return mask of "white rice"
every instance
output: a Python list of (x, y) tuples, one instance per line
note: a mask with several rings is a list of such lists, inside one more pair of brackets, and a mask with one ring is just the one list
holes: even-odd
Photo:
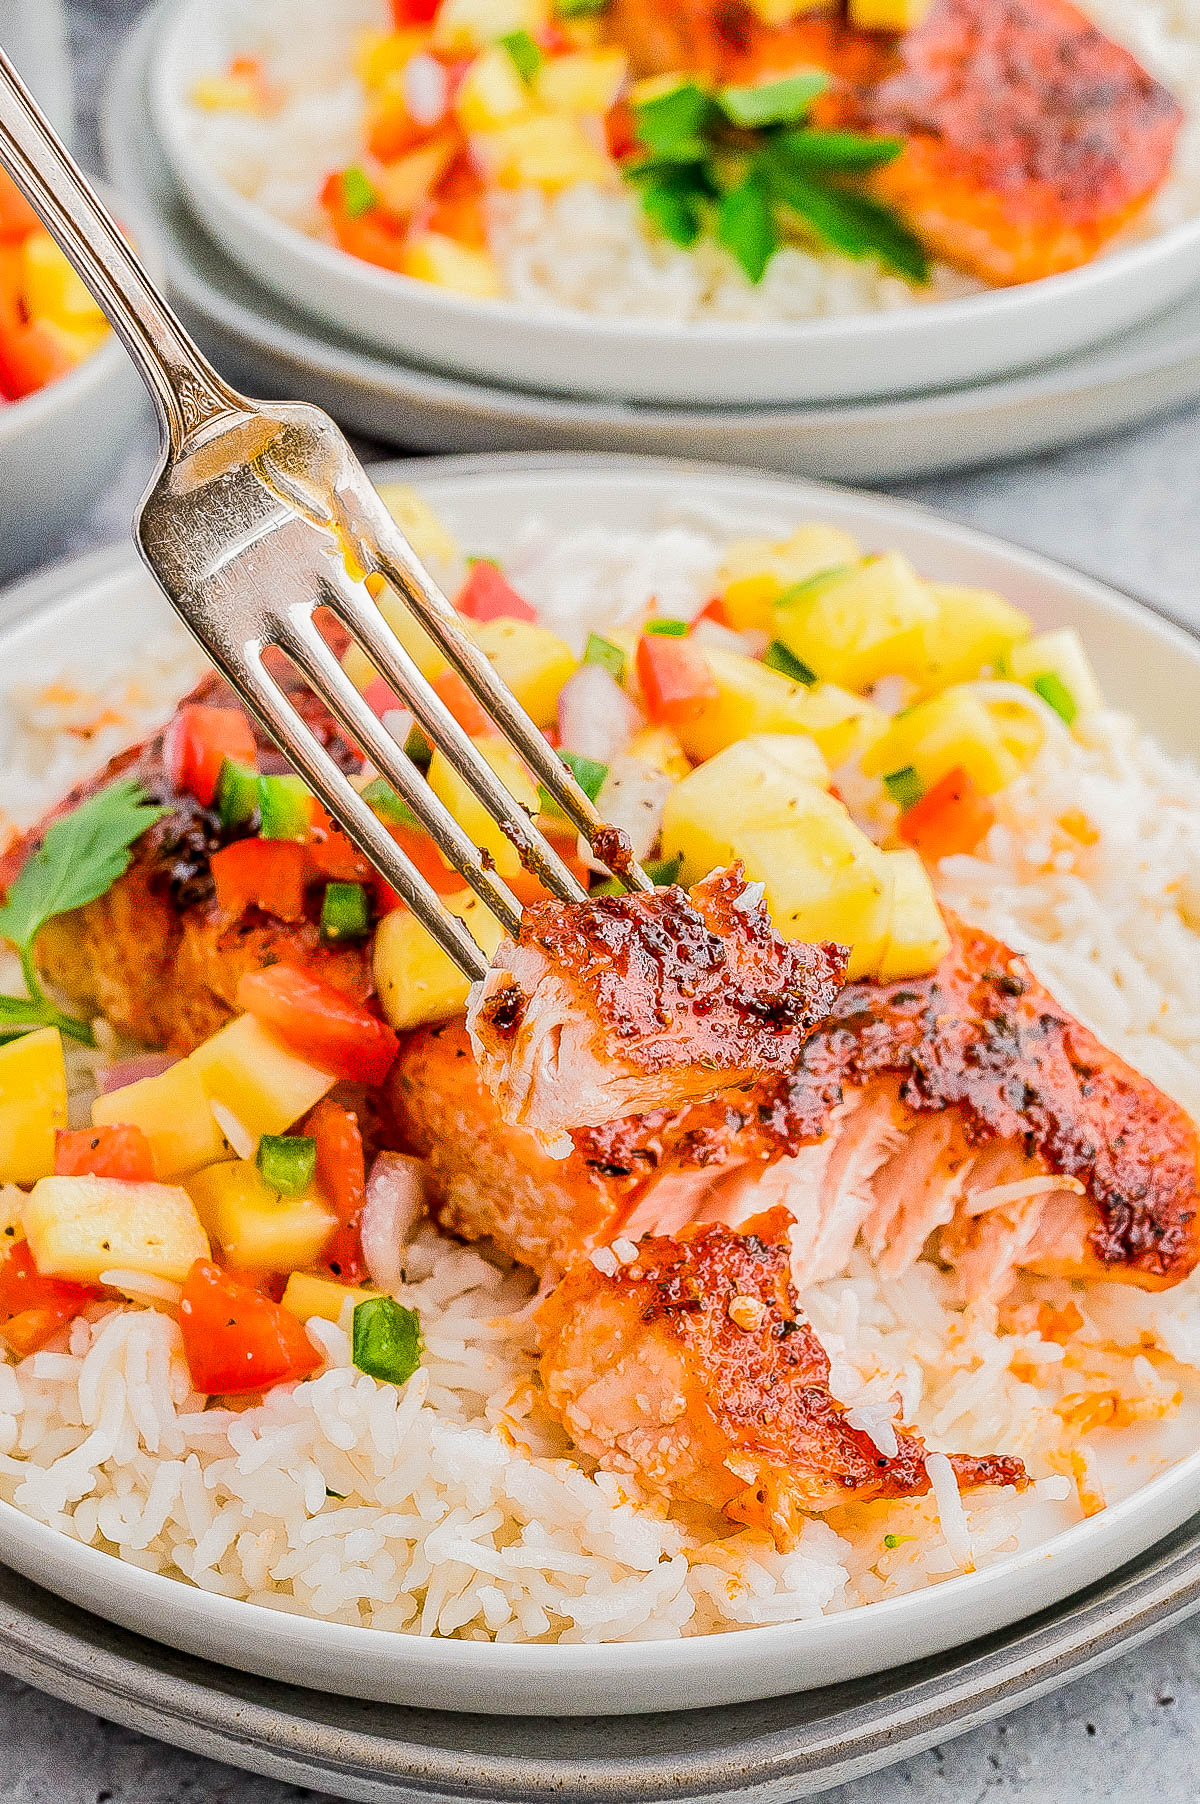
[[(93, 1306), (57, 1348), (0, 1368), (0, 1496), (66, 1534), (193, 1585), (274, 1608), (407, 1633), (550, 1641), (675, 1637), (814, 1616), (919, 1588), (1041, 1541), (1098, 1501), (1127, 1493), (1193, 1444), (1200, 1392), (1200, 1279), (1158, 1297), (1116, 1285), (1026, 1281), (1006, 1307), (958, 1296), (952, 1276), (925, 1262), (886, 1284), (857, 1249), (842, 1275), (809, 1289), (802, 1301), (831, 1360), (833, 1391), (884, 1453), (894, 1446), (897, 1423), (915, 1424), (934, 1450), (1021, 1454), (1039, 1480), (1031, 1492), (952, 1498), (941, 1461), (931, 1460), (932, 1497), (845, 1510), (809, 1524), (796, 1551), (781, 1555), (750, 1530), (703, 1543), (633, 1485), (575, 1456), (539, 1408), (528, 1313), (529, 1281), (423, 1230), (396, 1294), (420, 1311), (427, 1350), (420, 1371), (402, 1388), (379, 1383), (352, 1368), (344, 1329), (313, 1324), (329, 1362), (322, 1376), (238, 1411), (207, 1409), (191, 1390), (174, 1320), (160, 1309)], [(1000, 799), (1001, 817), (977, 857), (945, 861), (937, 878), (944, 900), (1019, 947), (1067, 1005), (1192, 1109), (1200, 1111), (1200, 826), (1196, 773), (1157, 750), (1122, 716), (1102, 715), (1082, 743), (1063, 734)], [(665, 610), (691, 616), (708, 596), (723, 541), (761, 526), (692, 509), (675, 509), (656, 532), (583, 528), (558, 536), (530, 520), (494, 550), (549, 623), (581, 635), (658, 597)], [(99, 747), (75, 741), (74, 768), (64, 771), (44, 696), (24, 692), (14, 703), (2, 802), (26, 819), (96, 760)], [(1084, 1441), (1068, 1425), (1074, 1399), (1106, 1392), (1163, 1419)], [(137, 692), (160, 716), (185, 683), (157, 649)], [(1041, 1327), (1043, 1306), (1077, 1308), (1083, 1322), (1066, 1348)], [(1083, 811), (1100, 835), (1090, 846), (1054, 823)], [(594, 1256), (612, 1270), (629, 1249), (619, 1244)], [(20, 1193), (0, 1195), (0, 1218), (14, 1216)]]
[[(491, 206), (491, 240), (509, 295), (526, 306), (663, 320), (783, 321), (859, 314), (955, 298), (980, 291), (980, 283), (944, 265), (935, 266), (929, 286), (915, 288), (871, 260), (855, 261), (832, 252), (789, 245), (777, 253), (760, 284), (752, 285), (728, 252), (706, 239), (693, 252), (675, 246), (647, 227), (636, 195), (617, 178), (611, 187), (578, 186), (551, 197), (534, 188), (496, 194)], [(231, 49), (260, 58), (284, 103), (270, 118), (186, 109), (189, 132), (217, 172), (247, 198), (311, 236), (330, 238), (316, 195), (329, 171), (361, 160), (364, 95), (351, 66), (354, 38), (364, 28), (385, 29), (389, 20), (382, 0), (223, 0), (220, 15)], [(1200, 10), (1193, 0), (1087, 0), (1083, 9), (1173, 91), (1188, 113), (1171, 179), (1134, 231), (1137, 236), (1192, 218), (1200, 208)]]

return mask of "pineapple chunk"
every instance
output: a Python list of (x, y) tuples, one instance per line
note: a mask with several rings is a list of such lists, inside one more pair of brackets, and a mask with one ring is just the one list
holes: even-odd
[(462, 554), (455, 539), (433, 508), (420, 492), (409, 484), (384, 483), (378, 485), (378, 495), (422, 562), (443, 582), (453, 586), (452, 579), (461, 573), (463, 562)]
[(772, 612), (776, 636), (816, 674), (852, 690), (864, 690), (886, 675), (906, 672), (920, 663), (926, 629), (939, 617), (936, 602), (907, 559), (901, 553), (889, 552), (780, 596)]
[(265, 1184), (254, 1162), (238, 1161), (209, 1167), (188, 1179), (187, 1189), (201, 1222), (234, 1266), (252, 1271), (289, 1272), (316, 1262), (337, 1225), (337, 1213), (316, 1196), (282, 1196)]
[(614, 166), (607, 154), (599, 149), (576, 118), (564, 113), (546, 113), (490, 131), (474, 134), (472, 144), (494, 182), (505, 187), (536, 186), (552, 193), (580, 183), (605, 183), (613, 176)]
[(43, 1178), (34, 1188), (23, 1210), (23, 1227), (37, 1267), (40, 1273), (86, 1282), (95, 1282), (105, 1270), (119, 1268), (182, 1283), (195, 1259), (209, 1257), (209, 1241), (187, 1192), (179, 1187), (80, 1176)]
[(403, 273), (415, 278), (476, 299), (493, 299), (501, 297), (504, 291), (499, 268), (489, 251), (464, 245), (440, 232), (426, 231), (408, 239), (402, 258)]
[(815, 522), (799, 527), (789, 538), (775, 542), (764, 539), (742, 540), (729, 545), (716, 579), (730, 626), (736, 630), (771, 630), (771, 606), (786, 589), (828, 570), (856, 564), (861, 558), (861, 548), (849, 532)]
[(157, 1076), (146, 1078), (97, 1098), (92, 1106), (92, 1121), (96, 1126), (126, 1124), (139, 1127), (150, 1142), (157, 1179), (171, 1179), (232, 1156), (216, 1121), (198, 1067), (188, 1057)]
[[(407, 606), (389, 585), (378, 588), (374, 598), (382, 616), (411, 658), (422, 676), (432, 683), (449, 667), (446, 659), (430, 637), (418, 623)], [(350, 644), (343, 658), (343, 668), (350, 679), (360, 691), (365, 691), (380, 673), (358, 644)]]
[(333, 1087), (335, 1079), (288, 1049), (250, 1015), (242, 1015), (217, 1032), (193, 1052), (185, 1062), (197, 1072), (206, 1094), (229, 1111), (252, 1137), (282, 1133), (305, 1114)]
[(1007, 657), (1007, 667), (1013, 677), (1038, 693), (1071, 726), (1076, 719), (1103, 708), (1103, 696), (1080, 636), (1074, 629), (1063, 629), (1041, 634), (1013, 647)]
[(895, 32), (907, 31), (921, 24), (929, 10), (932, 0), (849, 0), (850, 23), (862, 29)]
[(992, 591), (946, 584), (930, 584), (930, 591), (937, 607), (937, 618), (925, 629), (920, 667), (900, 673), (912, 676), (926, 693), (977, 678), (984, 668), (999, 666), (1013, 647), (1028, 636), (1031, 630), (1030, 618)]
[(345, 1285), (334, 1280), (303, 1271), (292, 1271), (281, 1298), (281, 1305), (303, 1323), (316, 1316), (337, 1325), (347, 1304), (354, 1306), (363, 1301), (386, 1294), (377, 1290)]
[(822, 684), (809, 689), (741, 653), (706, 648), (705, 657), (719, 696), (702, 704), (693, 718), (676, 728), (683, 750), (695, 761), (706, 759), (748, 734), (791, 732), (813, 736), (830, 765), (838, 765), (886, 727), (888, 717), (861, 698)]
[(505, 36), (523, 30), (535, 35), (550, 23), (550, 0), (444, 0), (437, 12), (433, 41), (434, 49), (461, 55), (481, 50)]
[(407, 29), (387, 32), (367, 29), (358, 35), (354, 53), (354, 70), (360, 81), (370, 94), (377, 91), (392, 77), (399, 75), (412, 56), (424, 49), (428, 40), (428, 32), (421, 29)]
[(862, 767), (867, 776), (881, 776), (910, 767), (915, 770), (925, 791), (956, 768), (963, 768), (984, 793), (994, 793), (1014, 780), (1021, 766), (1006, 745), (997, 720), (969, 685), (950, 687), (896, 716), (888, 732), (863, 756)]
[(538, 727), (547, 727), (556, 721), (559, 692), (577, 668), (579, 662), (564, 641), (547, 628), (528, 621), (500, 618), (470, 624), (471, 637)]
[[(374, 978), (383, 1011), (390, 1024), (400, 1032), (450, 1018), (465, 1010), (470, 982), (410, 912), (402, 907), (387, 914), (377, 928), (373, 958)], [(498, 921), (471, 891), (441, 898), (448, 909), (462, 919), (487, 957), (493, 955), (504, 933)]]
[(626, 752), (664, 775), (677, 781), (688, 776), (693, 767), (672, 730), (664, 726), (653, 726), (638, 730), (627, 744)]
[(469, 133), (492, 130), (528, 115), (532, 107), (530, 91), (507, 50), (500, 45), (493, 45), (481, 53), (467, 70), (455, 96), (455, 111), (464, 131)]
[(39, 229), (29, 233), (21, 247), (20, 283), (26, 308), (33, 318), (52, 320), (72, 330), (107, 333), (107, 320), (91, 294), (48, 232)]
[(58, 1028), (44, 1028), (22, 1035), (0, 1046), (0, 1185), (7, 1182), (30, 1184), (53, 1172), (56, 1130), (67, 1127), (67, 1088), (62, 1042)]
[(534, 83), (534, 94), (538, 103), (549, 111), (583, 114), (606, 114), (616, 101), (628, 73), (628, 58), (621, 49), (611, 48), (589, 51), (579, 51), (546, 59), (538, 70)]
[(907, 849), (884, 853), (891, 879), (891, 899), (887, 935), (877, 972), (879, 979), (884, 982), (926, 974), (935, 969), (949, 950), (950, 942), (928, 873), (918, 853)]
[(731, 863), (737, 855), (737, 834), (746, 826), (784, 824), (802, 805), (809, 788), (828, 789), (828, 767), (814, 741), (799, 735), (760, 734), (742, 739), (690, 772), (667, 797), (662, 828), (664, 857), (683, 856), (685, 870), (698, 876)]
[[(470, 838), (492, 856), (496, 872), (503, 877), (515, 876), (523, 869), (517, 849), (441, 752), (435, 752), (428, 771), (429, 785)], [(496, 735), (474, 740), (478, 750), (515, 800), (532, 816), (539, 809), (539, 794), (526, 769), (506, 741)]]

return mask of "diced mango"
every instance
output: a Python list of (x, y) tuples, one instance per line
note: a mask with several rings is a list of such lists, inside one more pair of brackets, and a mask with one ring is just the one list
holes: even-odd
[(556, 720), (559, 693), (578, 666), (578, 661), (565, 642), (549, 629), (529, 621), (500, 618), (470, 624), (473, 640), (538, 727), (550, 726)]
[(107, 332), (107, 322), (104, 314), (53, 238), (44, 230), (35, 230), (26, 237), (21, 247), (21, 283), (24, 301), (32, 318), (50, 319), (73, 330)]
[(740, 832), (747, 826), (783, 824), (797, 812), (809, 787), (828, 788), (828, 768), (814, 741), (803, 736), (763, 734), (741, 739), (690, 772), (669, 795), (665, 804), (662, 834), (664, 857), (682, 854), (688, 882), (736, 858)]
[(453, 133), (447, 132), (377, 168), (373, 173), (374, 185), (387, 212), (397, 218), (406, 219), (427, 201), (437, 181), (447, 168), (459, 149), (459, 141)]
[(968, 684), (947, 689), (897, 716), (886, 735), (870, 748), (861, 762), (865, 774), (882, 777), (907, 767), (915, 770), (925, 791), (956, 768), (963, 768), (983, 792), (991, 794), (1009, 784), (1019, 772), (1019, 763), (1005, 744), (999, 725), (982, 700)]
[(818, 676), (860, 692), (886, 675), (905, 672), (920, 661), (927, 629), (939, 617), (936, 602), (908, 560), (901, 553), (889, 552), (822, 579), (817, 578), (779, 597), (772, 614), (775, 635)]
[(354, 58), (355, 73), (368, 92), (374, 92), (390, 77), (397, 75), (412, 57), (424, 48), (428, 40), (428, 32), (420, 29), (389, 31), (366, 30), (359, 34), (355, 45)]
[(777, 598), (787, 589), (827, 571), (857, 564), (862, 554), (858, 542), (845, 530), (819, 523), (807, 523), (784, 540), (750, 539), (735, 542), (728, 547), (717, 575), (717, 587), (722, 596), (728, 624), (736, 630), (772, 630), (771, 609)]
[(207, 1095), (227, 1109), (254, 1139), (266, 1134), (279, 1134), (299, 1120), (333, 1087), (335, 1079), (288, 1049), (250, 1015), (242, 1015), (209, 1038), (185, 1061), (195, 1070)]
[(1016, 680), (1035, 690), (1072, 725), (1076, 718), (1098, 711), (1104, 704), (1102, 692), (1079, 634), (1073, 629), (1060, 629), (1038, 635), (1012, 648), (1007, 659), (1007, 669)]
[(157, 1076), (146, 1078), (95, 1099), (91, 1116), (96, 1126), (122, 1124), (139, 1127), (150, 1142), (157, 1179), (166, 1181), (232, 1155), (216, 1121), (198, 1069), (186, 1058)]
[(915, 679), (925, 693), (977, 678), (985, 668), (999, 666), (1008, 652), (1031, 632), (1030, 618), (992, 591), (947, 584), (930, 584), (930, 591), (937, 607), (937, 618), (925, 628), (920, 667), (900, 672)]
[[(523, 869), (517, 851), (502, 829), (441, 752), (435, 752), (428, 771), (429, 785), (470, 838), (479, 846), (491, 854), (496, 871), (503, 877), (514, 876)], [(531, 814), (536, 814), (539, 806), (539, 791), (521, 762), (506, 741), (498, 736), (488, 736), (474, 741), (479, 751), (513, 798)]]
[(549, 0), (444, 0), (438, 10), (434, 29), (433, 44), (436, 49), (457, 54), (466, 54), (483, 49), (505, 36), (522, 30), (534, 35), (551, 21)]
[[(377, 926), (373, 958), (374, 977), (384, 1015), (399, 1032), (450, 1018), (466, 1008), (469, 981), (409, 910), (402, 908), (389, 912)], [(471, 891), (442, 898), (446, 907), (463, 921), (488, 958), (497, 948), (504, 933), (497, 919)]]
[(55, 1133), (67, 1127), (67, 1086), (61, 1036), (57, 1028), (43, 1028), (24, 1034), (0, 1046), (0, 1183), (31, 1184), (54, 1170)]
[(346, 1285), (309, 1272), (293, 1271), (289, 1277), (281, 1299), (282, 1306), (304, 1323), (314, 1316), (337, 1324), (347, 1303), (356, 1306), (359, 1302), (385, 1294), (373, 1289)]
[(455, 111), (464, 131), (469, 133), (492, 130), (529, 115), (532, 109), (531, 93), (506, 48), (494, 44), (477, 56), (468, 69), (456, 93)]
[(886, 941), (880, 959), (877, 974), (882, 982), (927, 974), (934, 969), (949, 950), (950, 942), (928, 873), (918, 853), (907, 849), (884, 853), (890, 877), (891, 895)]
[(849, 0), (849, 14), (852, 24), (862, 29), (889, 32), (901, 32), (909, 30), (922, 23), (933, 0)]
[(182, 1283), (195, 1259), (209, 1256), (209, 1242), (188, 1193), (180, 1187), (79, 1176), (43, 1178), (34, 1188), (23, 1209), (23, 1228), (40, 1273), (83, 1281), (95, 1281), (107, 1269), (124, 1269)]
[(580, 183), (603, 183), (611, 179), (615, 170), (611, 159), (586, 132), (577, 118), (565, 113), (545, 113), (494, 130), (473, 134), (472, 145), (494, 182), (503, 187), (536, 186), (552, 193)]
[(801, 733), (814, 737), (831, 767), (843, 762), (886, 728), (887, 716), (861, 698), (827, 685), (805, 687), (754, 659), (735, 652), (705, 648), (705, 658), (718, 691), (717, 697), (702, 704), (695, 715), (676, 729), (687, 756), (699, 762), (751, 733)]
[(290, 1272), (317, 1261), (338, 1224), (335, 1212), (316, 1195), (282, 1196), (265, 1184), (254, 1162), (238, 1161), (209, 1167), (188, 1179), (187, 1188), (201, 1222), (222, 1248), (231, 1265), (251, 1271)]
[(407, 241), (402, 258), (403, 273), (415, 278), (476, 299), (493, 299), (501, 297), (504, 291), (499, 267), (489, 251), (465, 245), (442, 233), (427, 231), (415, 235)]
[(639, 730), (628, 743), (626, 750), (630, 755), (675, 780), (689, 776), (692, 766), (676, 735), (666, 726), (654, 726)]
[(550, 111), (583, 114), (606, 114), (616, 101), (628, 72), (628, 57), (619, 47), (569, 53), (546, 59), (538, 70), (534, 83), (534, 95), (538, 103)]

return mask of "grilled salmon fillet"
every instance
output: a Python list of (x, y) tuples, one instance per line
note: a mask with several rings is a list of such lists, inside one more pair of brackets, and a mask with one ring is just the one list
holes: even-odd
[(772, 30), (744, 6), (694, 0), (647, 8), (640, 0), (614, 0), (607, 27), (625, 45), (639, 74), (695, 69), (715, 79), (752, 80), (818, 66), (834, 78), (818, 107), (816, 121), (904, 139), (905, 153), (875, 177), (875, 191), (901, 213), (931, 253), (991, 284), (1033, 281), (1087, 263), (1146, 205), (1167, 177), (1184, 112), (1126, 49), (1114, 43), (1067, 0), (935, 0), (921, 24), (899, 35), (863, 31), (848, 24), (840, 8)]
[(959, 1269), (968, 1292), (1002, 1292), (1018, 1267), (1047, 1275), (1117, 1280), (1154, 1290), (1180, 1282), (1200, 1260), (1197, 1127), (1180, 1107), (1064, 1011), (1015, 954), (991, 935), (950, 918), (951, 950), (932, 976), (889, 984), (849, 983), (805, 1044), (796, 1072), (697, 1104), (574, 1133), (570, 1159), (529, 1164), (532, 1135), (507, 1126), (471, 1065), (461, 1025), (416, 1035), (401, 1052), (388, 1099), (402, 1135), (429, 1153), (433, 1196), (446, 1224), (470, 1238), (489, 1237), (539, 1273), (561, 1265), (572, 1248), (677, 1231), (695, 1220), (739, 1224), (771, 1205), (785, 1205), (795, 1220), (794, 1273), (801, 1286), (838, 1272), (860, 1236), (887, 1274), (905, 1270), (938, 1231), (940, 1255)]
[(506, 1120), (550, 1135), (673, 1106), (795, 1066), (812, 1027), (827, 1015), (842, 984), (848, 955), (842, 947), (786, 941), (775, 932), (757, 886), (750, 886), (739, 865), (713, 873), (688, 892), (677, 885), (646, 894), (596, 898), (583, 904), (546, 900), (526, 907), (517, 937), (502, 942), (468, 1012), (468, 1026), (482, 1075)]
[[(184, 1055), (233, 1017), (238, 983), (243, 973), (283, 960), (306, 967), (360, 1001), (374, 992), (369, 953), (357, 946), (331, 947), (321, 943), (317, 925), (319, 902), (314, 896), (311, 918), (287, 924), (252, 908), (233, 920), (217, 910), (208, 860), (227, 839), (217, 816), (190, 796), (172, 792), (164, 768), (163, 731), (115, 757), (101, 772), (69, 793), (39, 826), (0, 858), (0, 891), (9, 885), (52, 821), (119, 776), (138, 778), (150, 798), (171, 810), (136, 842), (131, 867), (101, 899), (48, 923), (38, 936), (35, 951), (40, 973), (88, 1013), (100, 1014), (134, 1040)], [(348, 772), (358, 768), (358, 755), (341, 738), (332, 719), (309, 692), (300, 688), (291, 697), (313, 729)], [(216, 675), (204, 679), (186, 702), (238, 708), (233, 694)], [(256, 729), (261, 772), (287, 769), (270, 741)]]
[[(806, 1514), (848, 1503), (920, 1495), (930, 1489), (922, 1440), (909, 1430), (896, 1430), (894, 1452), (885, 1452), (862, 1430), (852, 1427), (830, 1389), (830, 1362), (798, 1305), (789, 1265), (790, 1215), (777, 1208), (733, 1230), (717, 1225), (688, 1228), (675, 1238), (645, 1237), (629, 1261), (580, 1259), (539, 1309), (545, 1398), (578, 1445), (610, 1469), (634, 1474), (651, 1490), (676, 1502), (700, 1503), (773, 1535), (781, 1546), (793, 1543)], [(1019, 1458), (949, 1456), (960, 1490), (1029, 1482)]]

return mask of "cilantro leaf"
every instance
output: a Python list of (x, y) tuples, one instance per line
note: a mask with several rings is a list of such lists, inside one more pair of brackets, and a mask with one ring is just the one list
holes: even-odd
[(875, 168), (894, 161), (904, 150), (903, 140), (891, 137), (871, 137), (847, 131), (807, 129), (782, 133), (775, 139), (773, 147), (777, 155), (800, 168), (852, 171)]
[(780, 243), (766, 185), (753, 169), (739, 184), (726, 192), (717, 208), (716, 237), (737, 259), (751, 282), (757, 284), (761, 279), (770, 260)]
[(138, 780), (126, 778), (112, 783), (49, 827), (41, 844), (14, 881), (0, 910), (0, 939), (8, 939), (18, 950), (29, 993), (28, 999), (0, 998), (0, 1036), (36, 1025), (54, 1025), (88, 1043), (92, 1034), (87, 1025), (62, 1014), (45, 999), (35, 972), (32, 948), (38, 932), (49, 920), (90, 903), (105, 893), (129, 867), (133, 842), (169, 810), (149, 803)]
[(669, 240), (685, 248), (690, 248), (700, 236), (703, 222), (703, 202), (712, 197), (716, 191), (706, 171), (699, 166), (647, 165), (640, 180), (643, 209)]
[(922, 283), (929, 279), (929, 261), (924, 248), (893, 211), (865, 194), (781, 166), (775, 162), (773, 183), (780, 198), (803, 218), (820, 239), (845, 255), (859, 259), (875, 255), (886, 267), (914, 282)]
[(806, 115), (815, 99), (828, 87), (830, 77), (824, 72), (816, 70), (773, 81), (725, 88), (718, 96), (720, 106), (733, 124), (743, 129), (759, 129), (766, 126), (795, 123)]
[(710, 94), (697, 83), (682, 82), (665, 92), (634, 104), (635, 129), (639, 140), (655, 158), (671, 161), (688, 161), (707, 156), (708, 148), (701, 135), (712, 114), (713, 104)]

